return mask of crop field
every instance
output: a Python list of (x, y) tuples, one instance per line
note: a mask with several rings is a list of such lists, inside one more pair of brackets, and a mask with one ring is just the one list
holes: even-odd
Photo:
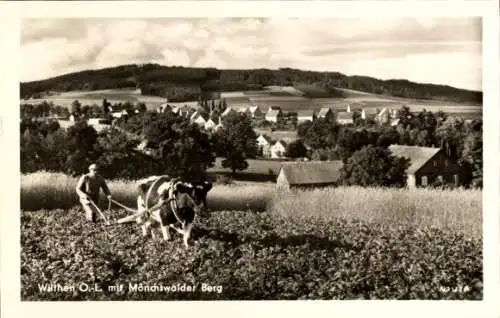
[(322, 107), (331, 107), (338, 110), (346, 110), (347, 104), (351, 104), (353, 109), (359, 108), (372, 109), (385, 107), (398, 109), (404, 105), (408, 106), (412, 112), (419, 112), (423, 109), (434, 112), (443, 111), (454, 115), (465, 116), (468, 118), (477, 118), (482, 116), (482, 107), (479, 105), (467, 105), (453, 104), (448, 102), (416, 100), (382, 96), (354, 90), (346, 89), (338, 89), (345, 93), (345, 98), (313, 98), (303, 97), (299, 90), (292, 87), (271, 87), (266, 90), (249, 92), (233, 92), (223, 93), (222, 96), (227, 100), (230, 105), (241, 106), (255, 105), (266, 109), (271, 106), (279, 106), (285, 111), (318, 110)]
[[(91, 224), (84, 222), (82, 209), (76, 206), (75, 179), (58, 174), (38, 173), (21, 177), (21, 300), (178, 300), (311, 299), (458, 299), (479, 300), (483, 298), (482, 263), (482, 222), (481, 191), (464, 190), (442, 191), (420, 190), (416, 191), (358, 188), (333, 188), (277, 193), (273, 186), (264, 184), (217, 186), (208, 195), (209, 215), (197, 218), (190, 249), (184, 250), (179, 234), (167, 243), (160, 239), (143, 238), (136, 223), (107, 227), (101, 222)], [(135, 186), (134, 182), (112, 181), (110, 187), (117, 200), (131, 204), (134, 200)], [(47, 291), (49, 283), (67, 286), (66, 291)], [(114, 218), (124, 216), (127, 212), (113, 208), (109, 214)], [(84, 292), (81, 287), (96, 285), (99, 289)]]
[[(237, 107), (255, 105), (267, 110), (271, 106), (279, 106), (285, 111), (318, 110), (322, 107), (330, 107), (340, 110), (345, 110), (348, 103), (355, 104), (354, 108), (381, 108), (385, 107), (394, 108), (399, 108), (404, 105), (409, 106), (411, 111), (418, 112), (424, 109), (434, 112), (441, 110), (445, 112), (470, 118), (478, 118), (482, 116), (482, 107), (477, 105), (459, 105), (437, 101), (423, 101), (381, 96), (364, 92), (346, 89), (338, 89), (346, 94), (345, 98), (310, 98), (302, 96), (303, 92), (291, 86), (271, 86), (259, 91), (222, 92), (221, 96), (226, 99), (230, 106)], [(23, 103), (37, 104), (45, 101), (70, 108), (73, 101), (77, 99), (84, 105), (101, 104), (105, 97), (110, 103), (127, 102), (144, 102), (149, 110), (153, 110), (166, 101), (164, 97), (140, 95), (139, 91), (132, 89), (112, 89), (110, 90), (86, 91), (75, 91), (60, 93), (38, 99), (23, 100)], [(182, 102), (180, 103), (170, 103), (177, 105), (196, 105), (196, 102)], [(305, 86), (305, 90), (310, 89)]]
[(24, 100), (23, 103), (27, 103), (36, 104), (44, 102), (42, 101), (52, 102), (56, 105), (58, 105), (69, 108), (74, 100), (78, 100), (83, 105), (90, 105), (94, 104), (101, 105), (104, 98), (106, 98), (108, 102), (112, 103), (127, 102), (136, 103), (141, 102), (145, 103), (148, 109), (154, 110), (161, 104), (165, 102), (165, 98), (154, 96), (141, 95), (136, 89), (111, 89), (109, 90), (85, 91), (75, 91), (60, 93), (38, 99), (34, 99)]

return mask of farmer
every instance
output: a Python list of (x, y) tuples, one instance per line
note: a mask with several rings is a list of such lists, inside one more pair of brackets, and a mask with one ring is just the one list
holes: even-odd
[(95, 222), (96, 215), (97, 211), (96, 207), (98, 203), (100, 190), (102, 188), (103, 192), (106, 194), (108, 199), (111, 199), (111, 194), (103, 177), (98, 174), (98, 166), (95, 164), (91, 164), (89, 167), (89, 173), (83, 175), (80, 179), (76, 187), (76, 191), (80, 198), (80, 201), (83, 207), (88, 221)]

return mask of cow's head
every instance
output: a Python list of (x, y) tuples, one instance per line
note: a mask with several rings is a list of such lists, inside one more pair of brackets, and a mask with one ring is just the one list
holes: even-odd
[(190, 183), (178, 183), (175, 185), (173, 190), (175, 195), (185, 194), (189, 196), (193, 200), (194, 204), (194, 209), (197, 214), (202, 214), (206, 213), (207, 209), (207, 204), (206, 200), (208, 192), (211, 190), (212, 186), (211, 182), (206, 182)]

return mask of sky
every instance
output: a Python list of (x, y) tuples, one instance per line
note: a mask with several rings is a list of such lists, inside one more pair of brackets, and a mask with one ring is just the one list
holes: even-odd
[(350, 75), (361, 75), (384, 79), (405, 79), (421, 83), (443, 84), (466, 89), (481, 90), (482, 64), (482, 23), (479, 17), (401, 18), (362, 18), (183, 18), (147, 19), (24, 19), (21, 26), (21, 82), (39, 80), (76, 71), (139, 63), (153, 63), (191, 67), (214, 67), (222, 69), (276, 68), (285, 67), (317, 71), (335, 71)]

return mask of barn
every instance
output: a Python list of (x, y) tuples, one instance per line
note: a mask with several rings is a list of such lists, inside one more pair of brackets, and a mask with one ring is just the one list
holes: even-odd
[(453, 184), (459, 187), (461, 176), (464, 172), (462, 167), (452, 161), (445, 153), (442, 149), (438, 148), (400, 145), (392, 145), (388, 148), (394, 156), (407, 158), (411, 160), (409, 168), (407, 170), (407, 184), (408, 188), (425, 187), (438, 182), (442, 184)]
[(335, 161), (320, 161), (298, 162), (291, 162), (283, 163), (277, 178), (277, 188), (281, 190), (295, 189), (299, 188), (303, 189), (338, 185), (340, 180), (340, 171), (343, 165), (342, 161), (339, 160)]

